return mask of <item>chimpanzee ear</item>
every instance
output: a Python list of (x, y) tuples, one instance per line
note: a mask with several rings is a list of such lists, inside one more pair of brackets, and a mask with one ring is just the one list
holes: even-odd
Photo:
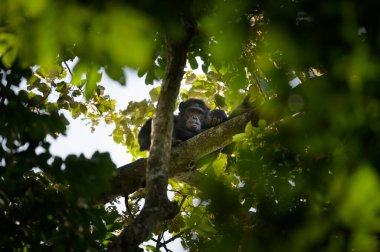
[(184, 102), (180, 102), (179, 106), (179, 110), (181, 113), (184, 109)]

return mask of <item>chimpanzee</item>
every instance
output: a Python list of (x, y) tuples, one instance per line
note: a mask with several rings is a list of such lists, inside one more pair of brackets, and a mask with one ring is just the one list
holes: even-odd
[[(173, 138), (173, 143), (186, 140), (211, 127), (215, 126), (220, 123), (227, 120), (227, 116), (225, 112), (221, 110), (216, 109), (211, 111), (202, 100), (198, 99), (189, 99), (184, 102), (181, 102), (179, 106), (179, 115), (174, 115), (174, 122), (172, 140)], [(138, 135), (138, 141), (140, 146), (140, 150), (149, 150), (151, 141), (151, 129), (152, 119), (149, 119), (142, 127)]]

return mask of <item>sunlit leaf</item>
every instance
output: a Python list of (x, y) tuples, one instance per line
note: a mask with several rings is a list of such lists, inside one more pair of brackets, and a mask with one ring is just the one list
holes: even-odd
[(97, 88), (97, 83), (101, 80), (102, 76), (102, 75), (98, 70), (97, 68), (93, 67), (86, 73), (87, 82), (85, 92), (84, 91), (85, 96), (87, 99), (91, 97), (91, 96)]
[(161, 87), (156, 87), (158, 88), (153, 88), (149, 93), (151, 99), (153, 103), (154, 102), (158, 101), (158, 99)]
[(32, 2), (30, 1), (23, 1), (23, 7), (25, 8), (25, 12), (29, 15), (33, 17), (35, 17), (42, 13), (46, 7), (48, 3), (48, 0), (37, 0)]
[(245, 133), (250, 133), (254, 131), (254, 127), (252, 126), (252, 122), (250, 122), (252, 121), (248, 122), (245, 128)]
[[(352, 177), (350, 180), (349, 188), (340, 209), (342, 217), (347, 225), (363, 225), (362, 228), (369, 229), (373, 228), (373, 223), (378, 219), (376, 214), (380, 209), (380, 200), (377, 196), (380, 191), (380, 188), (377, 176), (371, 168), (367, 166), (361, 166)], [(353, 223), (352, 222), (353, 219), (357, 219), (357, 222)], [(366, 206), (363, 209), (364, 204)]]
[(108, 29), (108, 34), (103, 34), (106, 44), (111, 45), (107, 48), (112, 59), (120, 66), (126, 65), (137, 68), (137, 67), (146, 66), (150, 63), (153, 47), (153, 37), (152, 28), (155, 25), (150, 21), (148, 17), (134, 10), (121, 8), (113, 8), (108, 15), (107, 19), (102, 20), (107, 22), (101, 25), (107, 25)]
[(123, 130), (119, 129), (115, 129), (113, 132), (113, 140), (117, 143), (121, 143), (121, 142), (123, 139), (123, 134), (124, 134)]
[(221, 175), (224, 171), (224, 168), (226, 163), (226, 159), (222, 157), (224, 157), (225, 156), (221, 156), (215, 160), (212, 164), (212, 165), (214, 172), (217, 176)]
[(258, 125), (260, 129), (264, 129), (266, 126), (266, 121), (264, 120), (259, 120)]
[(240, 142), (245, 140), (246, 135), (245, 133), (242, 133), (234, 135), (232, 140), (234, 141), (232, 142)]

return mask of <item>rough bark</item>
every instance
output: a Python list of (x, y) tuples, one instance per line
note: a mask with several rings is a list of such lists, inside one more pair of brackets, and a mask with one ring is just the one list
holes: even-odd
[[(139, 161), (139, 164), (146, 165), (146, 194), (144, 207), (134, 221), (127, 226), (113, 243), (108, 251), (134, 251), (138, 250), (138, 246), (151, 234), (153, 230), (161, 221), (172, 218), (178, 213), (179, 207), (168, 199), (167, 194), (167, 188), (169, 173), (169, 168), (171, 153), (173, 121), (173, 113), (175, 109), (175, 103), (179, 93), (180, 84), (184, 74), (184, 69), (186, 62), (187, 49), (193, 34), (193, 24), (183, 22), (183, 25), (186, 36), (181, 39), (173, 39), (168, 37), (166, 43), (168, 54), (168, 63), (166, 69), (165, 76), (160, 93), (156, 110), (152, 125), (152, 141), (150, 149), (149, 158), (145, 161)], [(143, 173), (135, 169), (132, 173), (140, 177)], [(136, 180), (136, 186), (142, 181)], [(140, 169), (144, 170), (145, 166)]]

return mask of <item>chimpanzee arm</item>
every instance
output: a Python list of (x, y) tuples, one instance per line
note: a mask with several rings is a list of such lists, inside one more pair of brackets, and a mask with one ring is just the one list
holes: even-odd
[(140, 146), (140, 151), (147, 150), (151, 149), (150, 148), (151, 140), (151, 133), (152, 123), (152, 119), (148, 119), (143, 126), (142, 126), (138, 135), (138, 142)]
[[(174, 116), (174, 122), (172, 140), (174, 145), (176, 145), (182, 141), (184, 141), (196, 135), (194, 132), (187, 130), (184, 123), (180, 121), (180, 117), (178, 116)], [(140, 146), (140, 151), (146, 150), (150, 150), (151, 139), (152, 119), (148, 119), (143, 126), (142, 126), (138, 135), (138, 142)]]
[(216, 109), (209, 112), (208, 120), (208, 123), (209, 127), (213, 127), (227, 120), (227, 116), (225, 112), (222, 110)]

